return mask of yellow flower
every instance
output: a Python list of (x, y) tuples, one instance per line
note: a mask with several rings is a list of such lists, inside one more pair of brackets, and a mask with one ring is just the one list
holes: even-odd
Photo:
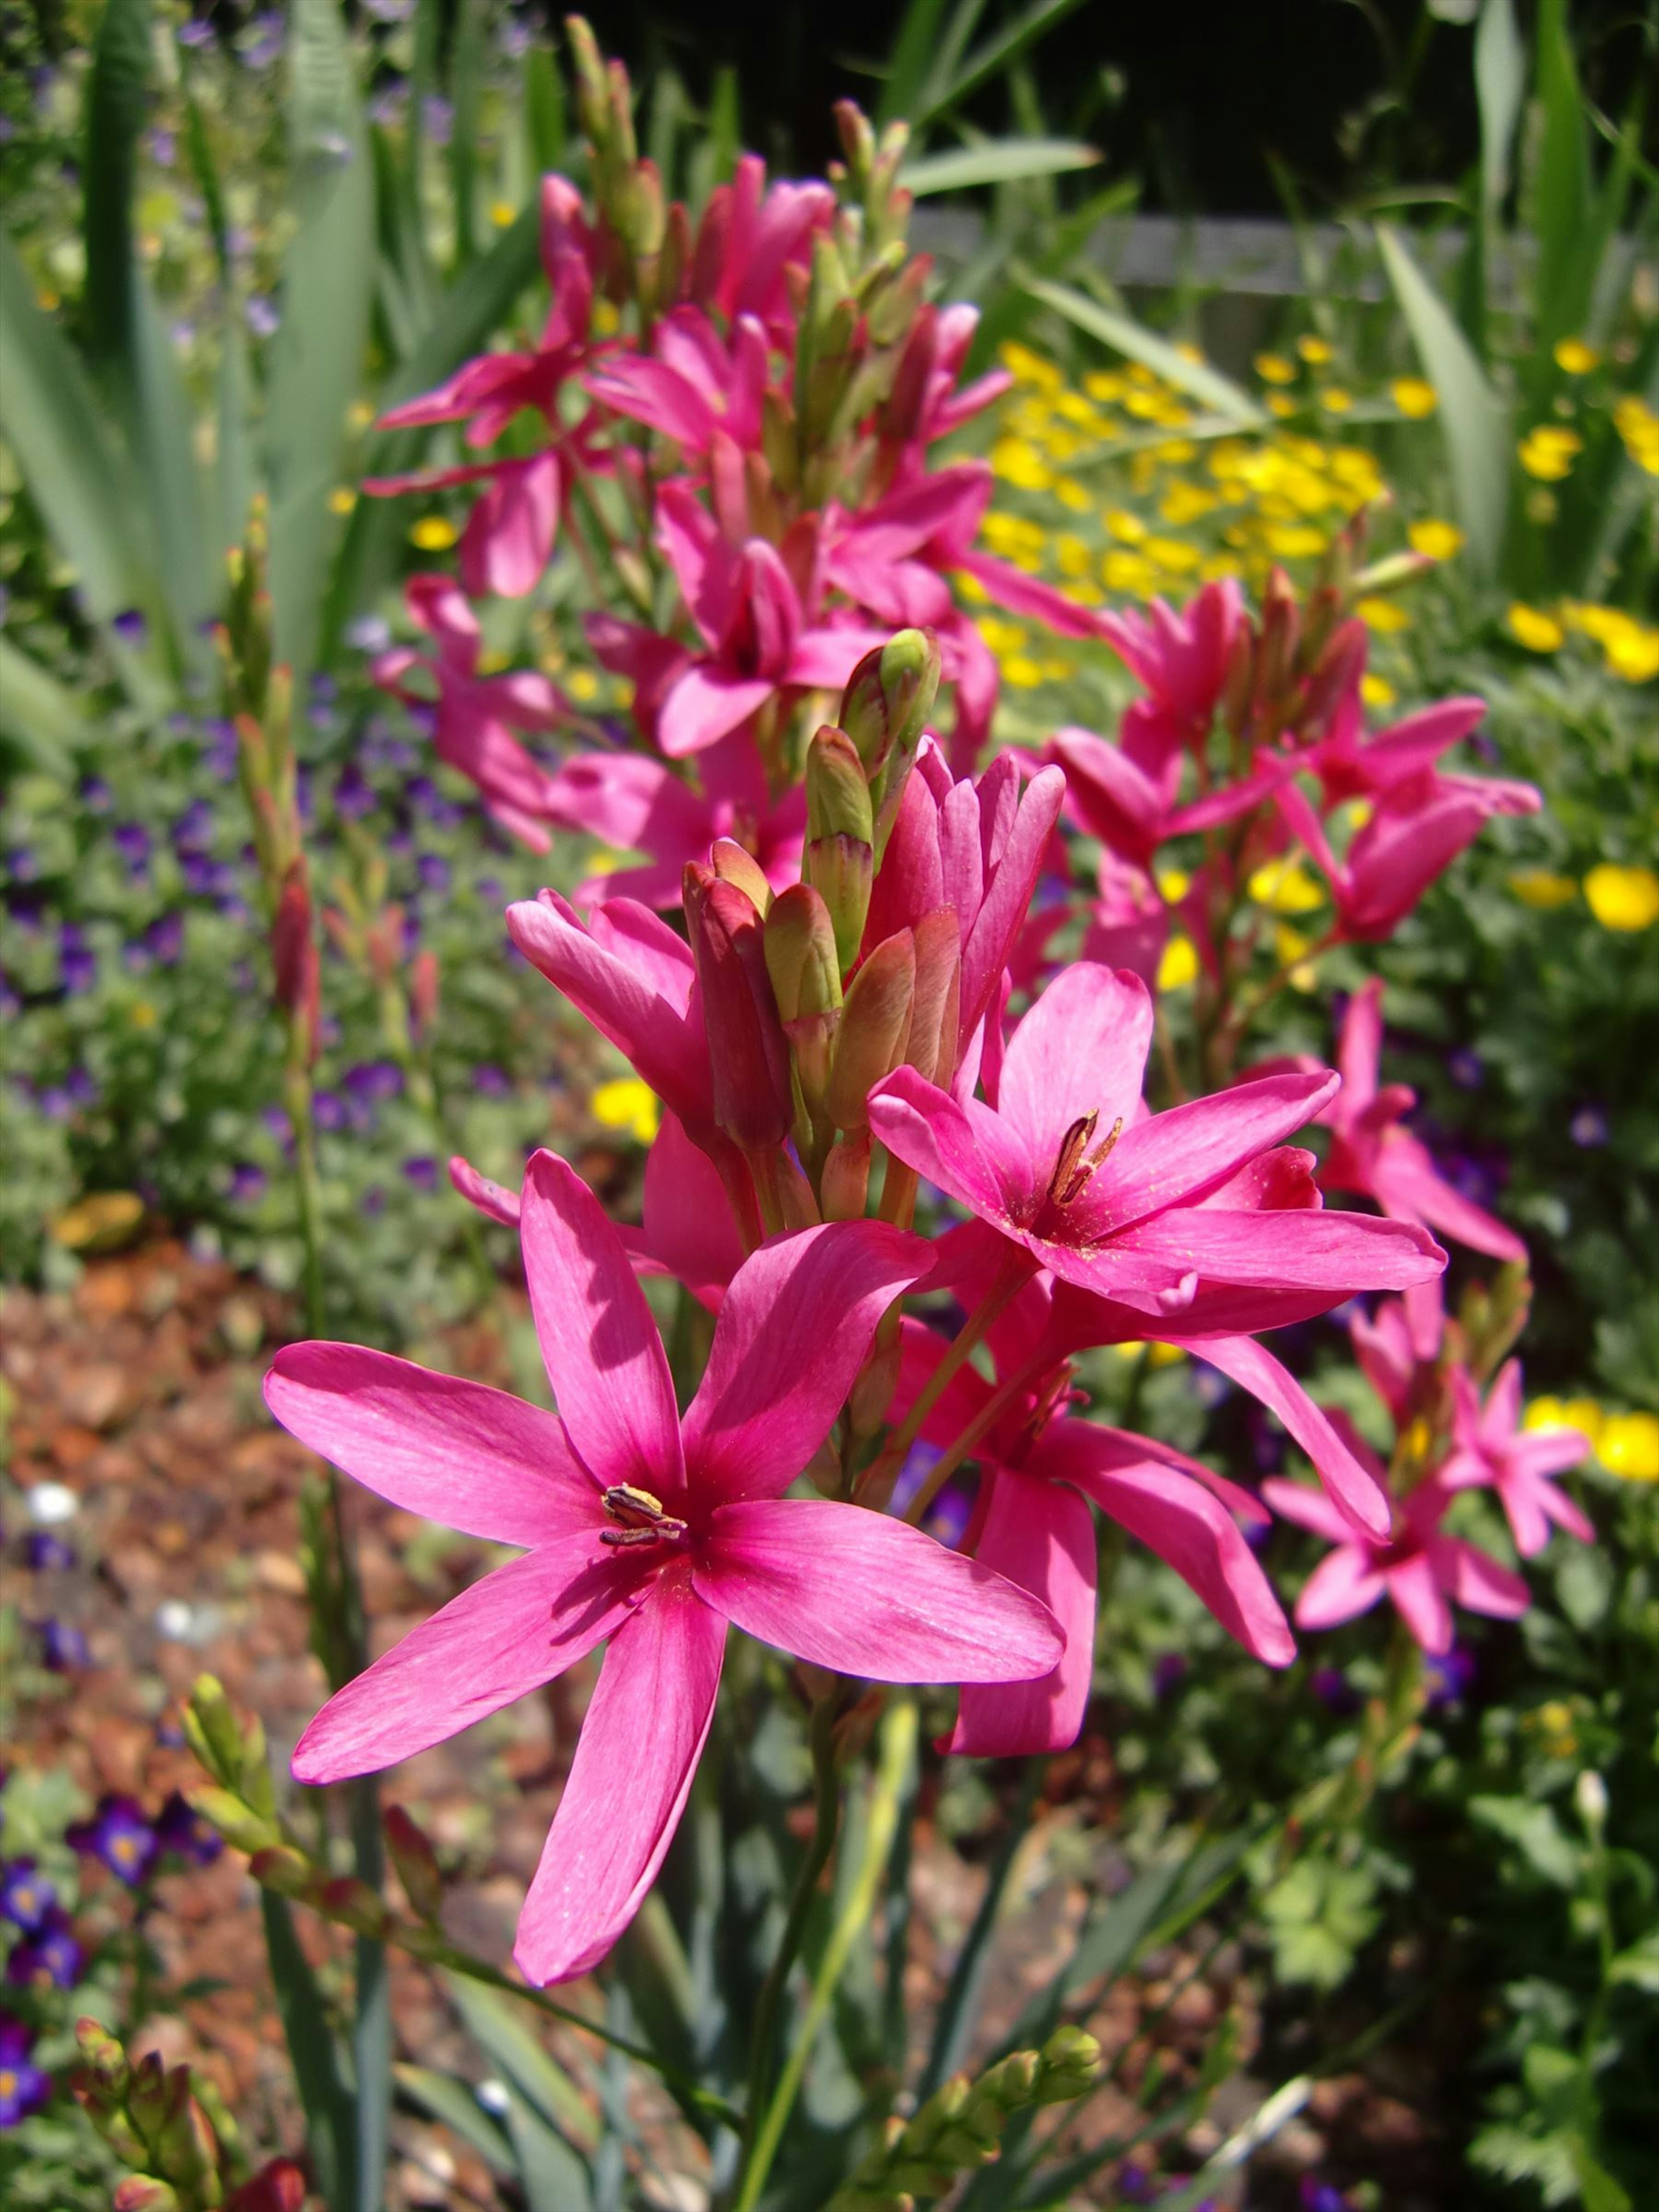
[(1659, 1481), (1659, 1418), (1648, 1412), (1608, 1416), (1602, 1425), (1596, 1454), (1609, 1471), (1629, 1480)]
[(1055, 538), (1053, 548), (1054, 564), (1063, 576), (1074, 580), (1089, 574), (1093, 562), (1092, 550), (1085, 540), (1073, 532), (1062, 532)]
[(994, 654), (1000, 655), (1016, 651), (1025, 644), (1028, 634), (1023, 626), (1006, 621), (999, 617), (988, 615), (979, 621), (977, 627), (986, 644)]
[(1584, 895), (1597, 921), (1607, 930), (1628, 934), (1644, 931), (1659, 920), (1659, 876), (1645, 867), (1627, 867), (1605, 862), (1592, 869), (1583, 882)]
[(1409, 627), (1412, 617), (1407, 611), (1393, 599), (1368, 595), (1357, 602), (1353, 611), (1371, 631), (1377, 634), (1397, 632)]
[(1010, 341), (1000, 349), (1002, 364), (1019, 383), (1030, 386), (1051, 396), (1061, 391), (1063, 381), (1060, 373), (1055, 365), (1024, 345)]
[(1190, 938), (1176, 933), (1170, 939), (1161, 957), (1157, 975), (1157, 988), (1161, 991), (1174, 991), (1191, 986), (1199, 973), (1198, 956)]
[(600, 337), (615, 336), (621, 327), (621, 317), (619, 308), (611, 301), (601, 299), (595, 302), (592, 312), (591, 321), (593, 333)]
[(1036, 688), (1044, 681), (1042, 667), (1039, 662), (1027, 654), (1017, 653), (1006, 658), (1000, 664), (1002, 675), (1008, 683), (1018, 688)]
[(1291, 988), (1304, 994), (1310, 993), (1317, 987), (1317, 962), (1304, 957), (1313, 950), (1313, 941), (1282, 922), (1274, 929), (1274, 955), (1287, 971), (1287, 979)]
[(1254, 364), (1258, 375), (1263, 381), (1274, 385), (1288, 385), (1295, 380), (1297, 372), (1294, 363), (1282, 356), (1268, 351), (1255, 356)]
[(1310, 333), (1302, 337), (1297, 343), (1297, 349), (1304, 362), (1315, 365), (1328, 363), (1334, 358), (1334, 349), (1328, 342)]
[(1379, 710), (1395, 704), (1398, 696), (1394, 687), (1388, 680), (1373, 672), (1369, 671), (1361, 678), (1360, 690), (1362, 701), (1367, 706)]
[(1156, 588), (1157, 573), (1152, 562), (1139, 553), (1114, 550), (1105, 556), (1102, 564), (1102, 578), (1109, 590), (1131, 597), (1149, 597)]
[(1175, 905), (1186, 896), (1192, 883), (1189, 874), (1179, 869), (1167, 868), (1158, 872), (1156, 877), (1157, 888), (1166, 902)]
[(1182, 528), (1212, 512), (1218, 503), (1216, 495), (1182, 479), (1177, 479), (1169, 485), (1160, 502), (1159, 512), (1162, 520), (1174, 528)]
[(131, 1191), (94, 1193), (79, 1200), (53, 1219), (48, 1231), (53, 1241), (70, 1250), (107, 1251), (118, 1248), (135, 1232), (143, 1220), (145, 1208), (142, 1198)]
[(429, 515), (421, 519), (414, 524), (409, 533), (411, 543), (422, 551), (437, 552), (448, 550), (457, 543), (459, 533), (455, 525), (445, 516)]
[(1160, 536), (1147, 538), (1145, 548), (1146, 556), (1178, 574), (1185, 576), (1198, 566), (1202, 557), (1197, 548), (1184, 541)]
[(490, 205), (489, 215), (492, 224), (497, 228), (505, 228), (510, 227), (515, 218), (516, 210), (511, 202), (504, 199), (497, 199)]
[(1270, 526), (1266, 533), (1266, 541), (1269, 550), (1280, 558), (1287, 559), (1313, 557), (1323, 552), (1328, 542), (1326, 532), (1314, 526), (1304, 523), (1282, 523)]
[(1559, 482), (1570, 473), (1574, 457), (1583, 449), (1583, 441), (1577, 432), (1565, 427), (1542, 424), (1529, 432), (1516, 448), (1522, 469), (1540, 482)]
[(1087, 513), (1092, 506), (1092, 497), (1087, 489), (1074, 477), (1064, 477), (1056, 480), (1054, 487), (1056, 497), (1066, 507), (1075, 513)]
[(1321, 884), (1291, 856), (1270, 862), (1255, 871), (1249, 881), (1249, 893), (1253, 900), (1277, 914), (1291, 915), (1311, 912), (1325, 903), (1326, 894)]
[(1441, 562), (1453, 557), (1465, 544), (1464, 534), (1455, 526), (1443, 520), (1426, 518), (1412, 525), (1408, 531), (1408, 539), (1413, 550), (1427, 558)]
[(568, 679), (568, 689), (572, 697), (580, 703), (591, 703), (599, 698), (601, 690), (599, 678), (593, 671), (585, 668), (578, 668), (571, 671)]
[(1327, 388), (1321, 394), (1320, 404), (1328, 413), (1341, 414), (1350, 410), (1353, 404), (1352, 394), (1344, 388), (1334, 386)]
[(1270, 412), (1277, 417), (1285, 419), (1294, 415), (1297, 410), (1297, 403), (1288, 395), (1280, 392), (1272, 392), (1266, 396), (1266, 404)]
[(1131, 511), (1120, 507), (1113, 507), (1103, 512), (1103, 520), (1109, 532), (1125, 544), (1137, 547), (1144, 543), (1148, 534), (1147, 527), (1142, 520)]
[(1552, 1395), (1539, 1397), (1527, 1403), (1520, 1425), (1524, 1431), (1531, 1432), (1561, 1428), (1567, 1425), (1562, 1413), (1561, 1402), (1558, 1397)]
[(1613, 408), (1613, 421), (1631, 459), (1649, 474), (1659, 475), (1659, 415), (1648, 406), (1639, 394), (1632, 392), (1623, 396)]
[(1086, 374), (1083, 380), (1083, 389), (1091, 398), (1101, 404), (1113, 404), (1121, 400), (1126, 389), (1125, 380), (1120, 374), (1104, 371), (1094, 371)]
[(1542, 869), (1516, 872), (1508, 878), (1509, 889), (1522, 902), (1536, 910), (1549, 911), (1565, 905), (1577, 897), (1577, 886), (1572, 878)]
[(991, 449), (990, 462), (994, 475), (1021, 489), (1039, 491), (1049, 489), (1054, 482), (1054, 471), (1033, 444), (1024, 439), (1000, 438)]
[(361, 399), (353, 403), (348, 411), (348, 425), (353, 431), (361, 431), (368, 428), (374, 419), (375, 410), (370, 402)]
[(1166, 1367), (1177, 1364), (1188, 1356), (1184, 1348), (1164, 1341), (1152, 1341), (1147, 1344), (1148, 1364), (1154, 1368)]
[(143, 998), (134, 1001), (130, 1010), (130, 1018), (136, 1028), (145, 1030), (155, 1027), (159, 1019), (158, 1011), (152, 1002)]
[(590, 1107), (595, 1119), (602, 1127), (627, 1131), (638, 1143), (648, 1144), (655, 1138), (660, 1123), (660, 1105), (647, 1085), (636, 1078), (619, 1078), (602, 1085), (591, 1096)]
[(1633, 622), (1606, 642), (1606, 660), (1609, 672), (1632, 684), (1649, 682), (1659, 674), (1659, 629), (1650, 629)]
[(1522, 1430), (1528, 1432), (1563, 1429), (1574, 1429), (1585, 1436), (1594, 1447), (1601, 1436), (1603, 1421), (1601, 1410), (1593, 1399), (1579, 1398), (1565, 1401), (1552, 1395), (1540, 1396), (1527, 1404), (1521, 1424)]
[(1507, 623), (1510, 633), (1518, 642), (1530, 651), (1540, 653), (1550, 653), (1558, 650), (1564, 641), (1565, 633), (1560, 622), (1547, 612), (1516, 601), (1508, 608)]
[(346, 486), (337, 486), (331, 490), (327, 500), (330, 511), (337, 515), (345, 515), (351, 513), (356, 502), (357, 495), (352, 488)]
[(1401, 414), (1411, 419), (1422, 419), (1434, 412), (1437, 404), (1437, 394), (1433, 385), (1420, 378), (1403, 378), (1394, 380), (1390, 387), (1391, 397)]
[(1566, 337), (1558, 342), (1553, 349), (1554, 358), (1559, 367), (1566, 374), (1576, 376), (1588, 374), (1600, 364), (1601, 354), (1580, 338)]

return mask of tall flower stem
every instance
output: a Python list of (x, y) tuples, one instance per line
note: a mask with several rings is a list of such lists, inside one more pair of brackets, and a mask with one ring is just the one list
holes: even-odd
[(999, 1317), (1036, 1268), (1022, 1255), (1012, 1257), (963, 1326), (908, 1411), (860, 1481), (860, 1501), (882, 1507), (907, 1454), (935, 1405)]
[(1000, 1385), (970, 1422), (961, 1431), (929, 1472), (906, 1510), (905, 1519), (918, 1526), (946, 1481), (971, 1454), (1010, 1405), (1015, 1402), (1051, 1360), (1051, 1355), (1041, 1346), (1037, 1353)]
[[(834, 1691), (820, 1698), (813, 1711), (810, 1735), (814, 1785), (814, 1821), (811, 1837), (798, 1874), (780, 1942), (757, 2001), (752, 2033), (745, 2129), (751, 2165), (757, 2148), (756, 2134), (772, 2073), (774, 2044), (788, 1979), (797, 1957), (819, 1881), (832, 1851), (838, 1825), (840, 1801), (840, 1763), (834, 1730), (840, 1698)], [(745, 2182), (744, 2204), (753, 2202)]]
[(899, 1809), (915, 1753), (918, 1729), (917, 1706), (913, 1698), (902, 1696), (890, 1705), (882, 1723), (878, 1766), (872, 1784), (860, 1856), (819, 1961), (801, 2025), (774, 2093), (757, 2126), (751, 2109), (751, 2140), (733, 2212), (755, 2212), (800, 2087), (811, 2054), (854, 1944), (872, 1914), (894, 1842)]

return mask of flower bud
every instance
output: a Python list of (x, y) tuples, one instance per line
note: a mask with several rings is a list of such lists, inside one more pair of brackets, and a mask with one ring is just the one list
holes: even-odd
[(903, 1061), (909, 1036), (916, 983), (916, 959), (914, 937), (908, 928), (883, 941), (863, 963), (847, 994), (836, 1036), (826, 1103), (831, 1121), (844, 1132), (860, 1131), (867, 1127), (866, 1101), (870, 1089)]
[(260, 1853), (276, 1841), (277, 1832), (272, 1822), (248, 1808), (240, 1797), (227, 1790), (213, 1788), (199, 1788), (186, 1793), (190, 1808), (234, 1847), (250, 1854)]
[(429, 1839), (406, 1810), (394, 1804), (385, 1812), (383, 1825), (388, 1853), (412, 1908), (423, 1920), (436, 1921), (442, 1905), (442, 1877)]
[(1605, 1828), (1609, 1802), (1606, 1784), (1601, 1775), (1593, 1770), (1586, 1769), (1577, 1777), (1574, 1790), (1575, 1808), (1592, 1843), (1599, 1844)]
[(301, 2212), (308, 2190), (303, 2168), (294, 2160), (280, 2157), (272, 2160), (234, 2192), (227, 2204), (226, 2212)]
[(115, 2187), (111, 2200), (112, 2212), (179, 2212), (180, 2198), (168, 2182), (148, 2174), (131, 2174), (124, 2178)]
[(830, 1073), (830, 1049), (842, 1003), (841, 964), (830, 912), (815, 888), (805, 883), (791, 886), (777, 898), (765, 923), (764, 946), (767, 966), (786, 1035), (790, 1042), (804, 1100), (811, 1115), (821, 1115)]
[(1310, 679), (1299, 720), (1300, 728), (1312, 735), (1322, 732), (1344, 696), (1356, 690), (1365, 666), (1370, 639), (1364, 623), (1353, 618), (1338, 626), (1327, 640)]
[(437, 1013), (440, 988), (440, 968), (436, 953), (426, 948), (417, 955), (411, 966), (410, 988), (410, 1004), (417, 1034), (423, 1034), (430, 1029)]
[(1097, 2039), (1079, 2027), (1067, 2024), (1056, 2029), (1043, 2045), (1040, 2054), (1041, 2069), (1032, 2094), (1038, 2103), (1060, 2102), (1082, 2094), (1097, 2078), (1103, 2053)]
[(909, 629), (897, 632), (885, 646), (871, 650), (856, 665), (844, 691), (840, 723), (855, 746), (872, 786), (872, 803), (878, 803), (878, 781), (895, 752), (914, 755), (937, 693), (941, 659), (937, 641), (922, 630)]
[(921, 1077), (945, 1089), (955, 1073), (960, 1007), (961, 937), (956, 909), (946, 906), (927, 915), (914, 927), (916, 969), (915, 996), (907, 1059)]
[(240, 1784), (242, 1764), (242, 1735), (222, 1684), (216, 1676), (205, 1674), (198, 1677), (183, 1717), (185, 1735), (198, 1759), (218, 1784), (233, 1788)]
[(88, 2100), (118, 2102), (125, 2094), (129, 2071), (125, 2054), (120, 2044), (99, 2021), (84, 2015), (75, 2023), (78, 2051), (89, 2077), (83, 2086)]
[(312, 1865), (300, 1852), (283, 1844), (257, 1850), (251, 1857), (249, 1871), (258, 1886), (286, 1897), (297, 1899), (306, 1897), (314, 1887), (315, 1878)]
[(745, 1150), (763, 1150), (781, 1143), (793, 1117), (788, 1054), (766, 968), (762, 921), (748, 895), (702, 866), (691, 863), (684, 872), (684, 908), (702, 997), (710, 1055), (714, 1119), (720, 1127)]
[(806, 767), (808, 835), (804, 860), (804, 877), (822, 898), (832, 924), (840, 971), (845, 973), (855, 960), (866, 920), (874, 866), (871, 797), (863, 765), (850, 738), (843, 732), (828, 725), (818, 731), (808, 748)]
[(320, 975), (319, 957), (312, 924), (312, 908), (304, 859), (301, 856), (289, 864), (281, 887), (271, 925), (271, 946), (276, 1002), (290, 1017), (304, 1039), (308, 1054), (315, 1048)]
[(843, 100), (835, 103), (832, 112), (849, 179), (856, 191), (861, 195), (867, 184), (875, 155), (875, 137), (871, 124), (854, 101)]
[(763, 919), (767, 915), (774, 899), (771, 886), (759, 864), (746, 848), (729, 837), (716, 838), (711, 848), (709, 864), (717, 877), (743, 890)]
[(319, 1911), (363, 1936), (383, 1939), (390, 1923), (390, 1916), (383, 1899), (365, 1882), (354, 1876), (341, 1876), (325, 1882), (316, 1893), (314, 1901)]
[(204, 2179), (216, 2176), (221, 2154), (215, 2132), (203, 2107), (192, 2093), (188, 2068), (179, 2065), (169, 2078), (170, 2109), (156, 2138), (157, 2162), (174, 2183), (199, 2185)]
[(855, 1133), (837, 1137), (826, 1156), (820, 1178), (820, 1199), (825, 1221), (860, 1220), (865, 1216), (872, 1143), (867, 1127)]

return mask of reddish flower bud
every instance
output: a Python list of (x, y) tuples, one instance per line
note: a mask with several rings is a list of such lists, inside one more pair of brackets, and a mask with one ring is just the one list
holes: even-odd
[(788, 1054), (766, 964), (762, 921), (746, 894), (701, 865), (690, 864), (684, 874), (684, 904), (708, 1039), (714, 1121), (745, 1150), (764, 1150), (781, 1142), (792, 1122), (792, 1103)]
[(308, 1035), (314, 1037), (319, 993), (319, 962), (312, 925), (312, 908), (304, 858), (291, 862), (283, 878), (272, 922), (270, 938), (276, 1003), (297, 1022), (306, 1024)]
[(226, 2212), (301, 2212), (308, 2190), (304, 2171), (294, 2160), (281, 2157), (272, 2160), (233, 2193), (227, 2202)]
[(836, 1036), (827, 1102), (830, 1119), (844, 1132), (861, 1131), (867, 1125), (866, 1100), (869, 1089), (904, 1061), (909, 1036), (916, 985), (916, 954), (914, 936), (908, 928), (883, 941), (863, 963), (847, 994)]
[(417, 1030), (422, 1032), (429, 1029), (436, 1017), (440, 991), (440, 967), (436, 954), (428, 948), (419, 953), (412, 964), (410, 988), (410, 1007)]
[(412, 1908), (422, 1919), (435, 1921), (442, 1903), (442, 1879), (433, 1848), (423, 1831), (404, 1808), (393, 1804), (384, 1814), (383, 1825), (388, 1852)]
[(727, 836), (716, 839), (710, 850), (710, 865), (715, 875), (744, 892), (762, 918), (767, 916), (774, 898), (769, 882), (754, 856), (743, 846)]

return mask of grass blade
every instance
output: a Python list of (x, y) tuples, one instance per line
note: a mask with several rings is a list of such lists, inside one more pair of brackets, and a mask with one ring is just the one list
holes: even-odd
[(73, 750), (86, 732), (90, 718), (80, 697), (0, 635), (0, 732), (40, 770), (66, 784), (73, 776)]
[(374, 276), (373, 182), (352, 58), (336, 0), (294, 0), (289, 128), (295, 231), (283, 268), (281, 328), (272, 343), (267, 391), (267, 469), (271, 491), (271, 577), (277, 653), (302, 679), (315, 651), (332, 525), (327, 498), (343, 468), (348, 410), (362, 374)]
[(516, 2178), (518, 2167), (510, 2142), (500, 2125), (479, 2106), (471, 2087), (457, 2077), (418, 2066), (399, 2063), (392, 2069), (398, 2095), (448, 2128), (480, 2154), (497, 2176), (508, 2181)]
[(1513, 0), (1484, 0), (1474, 41), (1474, 68), (1480, 124), (1482, 198), (1485, 210), (1494, 220), (1500, 211), (1511, 181), (1511, 152), (1525, 98), (1525, 50), (1516, 23)]
[(1098, 149), (1079, 141), (1052, 138), (1004, 138), (918, 159), (902, 167), (898, 181), (917, 198), (1067, 173), (1095, 166), (1102, 159)]
[(288, 1899), (262, 1887), (259, 1894), (270, 1969), (295, 2081), (306, 2119), (307, 2142), (318, 2190), (332, 2212), (343, 2212), (355, 2203), (356, 2143), (354, 2107), (342, 2075), (336, 2044), (313, 1973), (299, 1944)]
[(598, 2139), (594, 2116), (574, 2081), (548, 2054), (539, 2039), (503, 1995), (447, 1972), (442, 1978), (469, 2033), (546, 2125), (587, 2148)]
[(939, 2009), (928, 2059), (915, 2094), (918, 2106), (925, 2102), (965, 2061), (978, 2017), (989, 1966), (992, 1941), (1002, 1911), (1010, 1877), (1030, 1830), (1030, 1815), (1047, 1764), (1043, 1759), (1027, 1760), (1019, 1799), (990, 1868), (985, 1892), (951, 1972)]
[(944, 9), (944, 0), (909, 0), (891, 45), (884, 76), (883, 89), (875, 118), (878, 129), (900, 118), (908, 118), (918, 105), (927, 73), (939, 48), (939, 28)]
[(1565, 0), (1540, 0), (1536, 32), (1535, 94), (1542, 113), (1542, 129), (1533, 179), (1531, 218), (1539, 245), (1534, 295), (1537, 349), (1541, 356), (1563, 336), (1578, 333), (1586, 315), (1595, 273), (1583, 250), (1590, 213), (1591, 182), (1587, 127), (1567, 24)]
[(131, 221), (139, 136), (143, 127), (150, 63), (150, 0), (108, 0), (94, 41), (85, 108), (83, 232), (86, 253), (85, 309), (88, 342), (94, 360), (106, 369), (131, 362), (135, 340)]
[(544, 46), (536, 46), (526, 58), (524, 82), (525, 122), (534, 164), (538, 171), (556, 170), (563, 167), (567, 149), (568, 129), (563, 85), (555, 55)]
[(992, 35), (963, 63), (940, 92), (927, 99), (913, 120), (919, 130), (955, 108), (988, 82), (1011, 69), (1030, 48), (1074, 10), (1081, 0), (1035, 0), (1035, 3), (1005, 27)]
[(592, 2199), (590, 2172), (586, 2163), (557, 2130), (550, 2125), (520, 2093), (509, 2087), (507, 2119), (528, 2212), (592, 2212)]
[(1505, 526), (1510, 468), (1510, 428), (1508, 413), (1489, 386), (1474, 352), (1451, 315), (1390, 226), (1378, 225), (1376, 232), (1388, 275), (1412, 336), (1424, 376), (1436, 387), (1458, 520), (1467, 534), (1473, 565), (1488, 578), (1496, 572)]
[(484, 64), (485, 11), (481, 0), (459, 0), (453, 64), (453, 117), (449, 147), (455, 228), (454, 268), (462, 269), (473, 258), (476, 248), (478, 114)]
[(1243, 389), (1206, 363), (1191, 362), (1173, 345), (1124, 313), (1107, 308), (1079, 291), (1034, 276), (1023, 278), (1024, 289), (1090, 336), (1152, 370), (1156, 374), (1206, 407), (1244, 428), (1262, 428), (1268, 419)]

